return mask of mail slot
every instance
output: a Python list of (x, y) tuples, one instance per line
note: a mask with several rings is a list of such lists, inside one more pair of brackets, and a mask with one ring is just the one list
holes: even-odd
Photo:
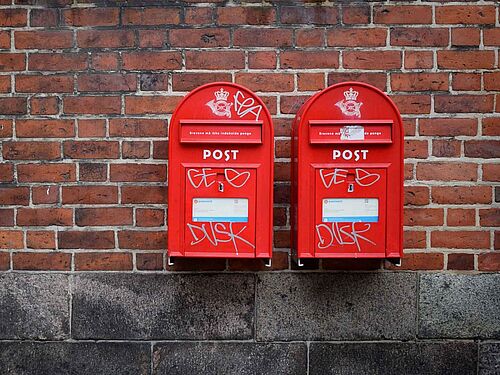
[(274, 153), (273, 125), (269, 112), (261, 100), (251, 91), (239, 85), (219, 82), (207, 84), (194, 90), (185, 97), (175, 109), (169, 128), (168, 203), (168, 260), (176, 257), (272, 258), (273, 157)]
[(403, 158), (403, 133), (401, 116), (395, 104), (381, 91), (367, 84), (358, 82), (346, 82), (331, 86), (311, 97), (299, 110), (294, 121), (292, 133), (292, 205), (291, 209), (292, 253), (299, 261), (305, 258), (387, 258), (398, 263), (402, 255)]

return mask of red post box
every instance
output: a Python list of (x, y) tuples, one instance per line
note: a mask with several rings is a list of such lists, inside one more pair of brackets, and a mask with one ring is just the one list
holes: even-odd
[(292, 154), (292, 245), (294, 256), (299, 260), (305, 258), (388, 258), (397, 263), (402, 256), (403, 174), (403, 133), (401, 116), (395, 104), (381, 91), (367, 84), (356, 82), (346, 82), (331, 86), (311, 97), (297, 113), (293, 127)]
[(251, 91), (237, 84), (220, 82), (204, 85), (194, 90), (181, 101), (174, 112), (169, 128), (168, 203), (168, 257), (192, 257), (263, 258), (271, 259), (272, 255), (273, 158), (274, 152), (273, 126), (270, 114), (262, 101)]

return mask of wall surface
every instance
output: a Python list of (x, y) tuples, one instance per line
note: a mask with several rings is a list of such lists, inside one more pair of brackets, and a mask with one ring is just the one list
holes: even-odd
[[(0, 374), (265, 374), (500, 374), (500, 133), (499, 6), (497, 1), (318, 1), (222, 2), (134, 0), (124, 1), (0, 0)], [(295, 112), (308, 97), (331, 84), (348, 80), (365, 81), (387, 92), (401, 110), (405, 125), (405, 255), (401, 269), (381, 261), (312, 260), (300, 271), (290, 259), (290, 128)], [(275, 192), (273, 268), (267, 270), (260, 261), (224, 260), (178, 260), (173, 267), (166, 264), (166, 233), (168, 124), (177, 102), (193, 88), (212, 81), (233, 81), (254, 90), (265, 102), (275, 121)]]

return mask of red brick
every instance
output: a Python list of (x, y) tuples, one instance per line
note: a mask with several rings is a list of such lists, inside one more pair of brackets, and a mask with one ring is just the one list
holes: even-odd
[(500, 269), (500, 252), (491, 252), (489, 253), (479, 254), (478, 259), (478, 269), (481, 271), (499, 271)]
[(122, 57), (123, 61), (123, 70), (164, 70), (179, 69), (181, 68), (182, 58), (180, 52), (174, 51), (163, 51), (161, 52), (133, 52), (123, 53)]
[(425, 205), (429, 204), (429, 188), (425, 186), (404, 186), (404, 205)]
[(114, 159), (119, 158), (119, 142), (111, 141), (65, 141), (63, 145), (63, 150), (65, 158), (82, 159)]
[(4, 76), (0, 76), (0, 93), (10, 93), (12, 90), (11, 81), (11, 77), (6, 75)]
[(405, 55), (404, 62), (406, 69), (429, 69), (433, 67), (433, 52), (429, 51), (405, 51)]
[(118, 203), (118, 187), (114, 186), (62, 186), (62, 204), (109, 204)]
[(33, 204), (56, 204), (60, 202), (59, 195), (59, 185), (50, 185), (48, 186), (40, 186), (32, 187), (32, 200)]
[(434, 106), (436, 112), (445, 113), (469, 113), (474, 112), (478, 113), (491, 112), (493, 111), (494, 95), (436, 95)]
[(30, 113), (33, 115), (53, 115), (59, 113), (59, 97), (32, 97), (30, 100)]
[(481, 90), (481, 75), (478, 73), (452, 73), (452, 85), (454, 90), (464, 90), (462, 91)]
[(429, 114), (431, 107), (431, 100), (430, 95), (423, 95), (392, 95), (390, 96), (402, 114)]
[(210, 69), (214, 70), (221, 69), (243, 69), (245, 64), (244, 61), (245, 59), (244, 52), (240, 51), (186, 51), (186, 69)]
[(447, 267), (448, 270), (474, 270), (474, 254), (465, 254), (459, 253), (457, 254), (448, 254), (448, 258)]
[(370, 8), (368, 4), (364, 5), (365, 4), (356, 4), (352, 5), (349, 3), (345, 3), (342, 7), (342, 22), (347, 25), (356, 24), (366, 24), (370, 23)]
[(433, 47), (444, 47), (448, 46), (449, 40), (449, 32), (447, 28), (395, 28), (391, 29), (390, 44), (393, 46)]
[(28, 205), (29, 203), (30, 196), (28, 187), (19, 187), (0, 187), (0, 205)]
[(0, 249), (20, 249), (24, 248), (23, 239), (23, 232), (21, 231), (9, 231), (1, 230), (0, 233)]
[(229, 47), (230, 39), (229, 29), (213, 28), (206, 29), (171, 29), (169, 33), (170, 46), (174, 47), (191, 48), (206, 48), (225, 47)]
[(394, 270), (442, 270), (444, 266), (444, 255), (440, 253), (404, 253), (401, 263), (401, 266), (397, 267), (386, 262), (386, 268)]
[(3, 151), (2, 153), (5, 160), (53, 160), (61, 158), (60, 148), (60, 144), (56, 142), (17, 142), (3, 142)]
[(404, 231), (403, 240), (403, 248), (405, 249), (422, 248), (426, 248), (426, 232), (424, 231)]
[(280, 66), (284, 69), (306, 69), (329, 68), (338, 68), (339, 64), (339, 52), (335, 51), (316, 51), (286, 51), (281, 53), (280, 58)]
[(17, 225), (34, 226), (41, 226), (58, 225), (65, 226), (73, 224), (73, 210), (68, 208), (19, 208), (17, 214)]
[[(184, 73), (172, 73), (172, 89), (175, 91), (189, 91), (194, 89), (204, 84), (214, 82), (231, 82), (232, 78), (230, 73), (191, 73), (188, 72)], [(272, 54), (274, 57), (275, 55), (273, 52)]]
[(480, 42), (480, 30), (477, 28), (451, 28), (452, 34), (451, 33), (452, 40), (452, 46), (479, 46)]
[(282, 24), (305, 24), (309, 25), (313, 24), (326, 25), (331, 25), (339, 23), (339, 13), (337, 7), (330, 7), (314, 6), (310, 7), (294, 6), (284, 6), (280, 8), (280, 19)]
[(106, 137), (106, 125), (105, 120), (93, 119), (88, 120), (78, 119), (78, 135), (80, 138), (91, 137)]
[(161, 250), (166, 249), (166, 245), (167, 239), (166, 240), (167, 231), (121, 231), (118, 233), (119, 247), (122, 249), (150, 250)]
[(489, 46), (500, 46), (500, 28), (493, 28), (489, 29), (484, 29), (483, 32), (483, 39), (484, 45)]
[(2, 119), (0, 121), (0, 138), (11, 138), (13, 134), (12, 120)]
[(470, 140), (464, 142), (464, 150), (465, 156), (469, 157), (478, 158), (496, 158), (500, 157), (500, 141), (494, 140)]
[(77, 80), (78, 86), (78, 91), (83, 92), (101, 92), (124, 91), (137, 91), (137, 78), (135, 74), (87, 74), (85, 75), (80, 75)]
[(310, 96), (306, 96), (302, 95), (303, 96), (282, 96), (281, 98), (280, 105), (280, 109), (281, 113), (290, 114), (295, 114), (301, 107), (309, 97)]
[(440, 162), (427, 162), (417, 164), (417, 179), (423, 181), (427, 180), (450, 181), (477, 181), (477, 165), (472, 163), (462, 163)]
[(0, 182), (12, 182), (14, 179), (14, 169), (12, 164), (7, 164), (4, 163), (0, 164)]
[(475, 209), (467, 209), (449, 208), (447, 212), (447, 226), (475, 226)]
[(160, 25), (174, 25), (179, 23), (180, 19), (180, 8), (175, 7), (168, 7), (164, 8), (125, 8), (122, 15), (122, 25), (145, 25), (149, 26)]
[(489, 90), (496, 91), (500, 90), (500, 72), (498, 71), (496, 72), (485, 72), (484, 75), (484, 86), (485, 90)]
[(50, 119), (41, 119), (37, 120), (16, 120), (16, 136), (22, 138), (70, 138), (75, 136), (74, 120)]
[(27, 25), (27, 9), (0, 9), (0, 27), (21, 27)]
[(156, 73), (152, 74), (140, 74), (140, 87), (142, 91), (168, 91), (168, 84), (169, 78), (168, 74)]
[(432, 189), (432, 199), (434, 203), (447, 204), (471, 204), (482, 203), (484, 204), (491, 203), (491, 187), (487, 186), (434, 186)]
[(384, 91), (386, 90), (387, 86), (387, 81), (385, 73), (371, 73), (344, 72), (340, 73), (328, 73), (328, 85), (331, 85), (347, 81), (360, 81), (368, 83)]
[(428, 145), (427, 141), (415, 140), (408, 140), (404, 142), (404, 153), (405, 157), (410, 158), (427, 158), (428, 156)]
[(273, 225), (276, 226), (286, 226), (287, 222), (287, 209), (284, 207), (274, 207), (273, 210)]
[(136, 266), (138, 270), (147, 270), (151, 271), (156, 270), (163, 270), (163, 253), (136, 253)]
[(370, 70), (377, 69), (396, 69), (401, 67), (401, 52), (397, 51), (345, 51), (343, 55), (343, 67), (349, 69), (365, 69)]
[(9, 227), (14, 226), (14, 209), (10, 209), (0, 208), (0, 227)]
[(78, 71), (88, 69), (88, 58), (87, 54), (79, 53), (34, 53), (29, 55), (28, 68), (31, 71)]
[(156, 96), (125, 96), (125, 114), (160, 114), (165, 115), (173, 112), (175, 108), (182, 98), (178, 96), (168, 96), (160, 95)]
[(1, 271), (5, 271), (10, 269), (10, 254), (7, 252), (4, 252), (0, 253), (0, 269)]
[(290, 171), (290, 167), (289, 163), (285, 162), (275, 162), (274, 165), (274, 181), (290, 181), (290, 176), (291, 178)]
[(325, 88), (325, 77), (323, 73), (298, 73), (297, 76), (297, 85), (299, 91), (311, 91), (320, 90)]
[(76, 181), (76, 173), (74, 164), (21, 164), (17, 166), (18, 176), (18, 182), (69, 182)]
[(118, 70), (119, 66), (119, 61), (118, 59), (119, 55), (115, 53), (94, 53), (91, 55), (92, 61), (92, 68), (96, 70), (107, 71)]
[(483, 170), (483, 181), (500, 181), (500, 165), (498, 164), (483, 164), (482, 168)]
[(266, 6), (252, 7), (241, 7), (219, 7), (216, 11), (218, 25), (266, 25), (273, 24), (276, 20), (276, 13), (274, 8)]
[(76, 8), (64, 10), (62, 13), (64, 24), (72, 26), (113, 26), (118, 25), (119, 19), (119, 8), (98, 8)]
[(160, 209), (144, 209), (138, 208), (136, 212), (136, 225), (140, 227), (155, 227), (164, 226), (165, 216), (164, 210)]
[(162, 30), (139, 30), (139, 47), (146, 48), (157, 48), (164, 47), (168, 45), (167, 37), (167, 33)]
[(115, 247), (114, 236), (114, 231), (60, 231), (57, 233), (58, 237), (58, 244), (60, 249), (111, 249)]
[(448, 6), (436, 6), (435, 13), (436, 23), (441, 24), (495, 24), (495, 6), (473, 6), (469, 5), (465, 6), (458, 6), (450, 5)]
[(166, 204), (167, 200), (167, 188), (164, 186), (123, 186), (121, 189), (121, 204), (136, 204), (140, 203), (145, 204)]
[(233, 37), (233, 42), (234, 46), (251, 47), (291, 47), (293, 38), (291, 29), (253, 28), (236, 28)]
[(416, 134), (416, 119), (414, 118), (403, 118), (403, 126), (404, 136), (415, 136)]
[(39, 93), (50, 93), (54, 92), (71, 93), (74, 89), (74, 80), (72, 76), (68, 75), (50, 75), (46, 76), (38, 75), (16, 75), (16, 92)]
[(431, 233), (431, 243), (432, 247), (443, 248), (482, 249), (490, 248), (490, 235), (488, 231), (436, 231)]
[(445, 118), (437, 118), (433, 119), (419, 119), (419, 134), (427, 136), (444, 136), (449, 137), (465, 135), (473, 136), (477, 134), (477, 119)]
[(404, 168), (404, 180), (411, 180), (415, 177), (413, 177), (414, 171), (414, 164), (406, 162), (405, 161)]
[(443, 220), (444, 210), (440, 208), (404, 208), (404, 225), (411, 226), (431, 226), (442, 225), (444, 221)]
[(150, 142), (144, 141), (122, 141), (122, 158), (127, 159), (146, 159), (150, 157)]
[(490, 69), (494, 67), (495, 59), (494, 52), (492, 51), (457, 50), (452, 50), (448, 51), (437, 51), (437, 58), (438, 68), (445, 69)]
[(68, 96), (63, 99), (64, 112), (68, 114), (119, 114), (121, 111), (121, 98), (118, 96)]
[[(277, 248), (290, 248), (291, 244), (290, 239), (290, 231), (288, 230), (275, 230), (274, 233), (274, 247)], [(318, 267), (317, 265), (315, 269), (319, 268)]]
[(58, 17), (59, 13), (57, 9), (31, 9), (30, 16), (30, 26), (35, 27), (53, 27), (58, 26)]
[(28, 231), (26, 237), (27, 247), (31, 249), (56, 249), (55, 238), (55, 233), (52, 231)]
[(70, 31), (44, 31), (39, 30), (35, 31), (18, 31), (14, 33), (16, 49), (58, 49), (71, 48), (73, 45), (73, 33)]
[(166, 181), (166, 165), (162, 164), (112, 164), (110, 167), (110, 177), (111, 181), (134, 182), (161, 182)]
[(293, 91), (294, 83), (294, 78), (292, 74), (280, 73), (236, 73), (236, 83), (240, 84), (254, 91), (275, 91), (282, 92)]
[(27, 113), (27, 102), (26, 98), (22, 97), (11, 97), (7, 98), (0, 98), (0, 115), (22, 115)]
[(106, 181), (107, 177), (107, 165), (98, 163), (80, 163), (79, 168), (79, 181), (94, 182), (101, 182)]
[(381, 28), (357, 28), (355, 29), (330, 29), (327, 33), (327, 40), (328, 46), (337, 47), (377, 47), (386, 45), (387, 33), (387, 29)]
[(480, 225), (482, 226), (491, 227), (496, 226), (496, 227), (500, 226), (500, 209), (498, 208), (491, 208), (487, 209), (480, 209), (479, 211), (480, 221)]
[(432, 6), (390, 6), (392, 5), (385, 6), (381, 5), (379, 6), (375, 6), (373, 10), (374, 23), (389, 24), (432, 24)]
[(491, 118), (483, 118), (482, 123), (482, 133), (483, 135), (496, 136), (500, 136), (500, 117), (495, 117)]
[(184, 7), (184, 23), (191, 25), (202, 25), (209, 24), (213, 23), (213, 14), (214, 12), (212, 8), (208, 7), (194, 7), (190, 8)]
[(166, 120), (152, 119), (137, 119), (132, 118), (128, 119), (111, 119), (109, 132), (111, 137), (167, 137), (168, 124)]
[(410, 92), (417, 91), (448, 91), (448, 73), (391, 73), (391, 86), (393, 91), (406, 91)]
[(25, 69), (26, 63), (25, 55), (20, 53), (0, 53), (0, 71), (3, 72), (16, 71), (20, 71)]
[(12, 257), (14, 269), (21, 270), (30, 270), (69, 271), (71, 268), (71, 254), (57, 252), (45, 253), (41, 253), (13, 253)]
[(434, 139), (432, 142), (432, 155), (438, 157), (460, 157), (461, 153), (461, 146), (462, 142), (461, 141), (445, 139)]
[(82, 30), (77, 32), (77, 43), (80, 48), (120, 48), (135, 47), (135, 35), (133, 31), (125, 30)]
[(132, 262), (132, 253), (80, 253), (75, 255), (75, 270), (80, 271), (123, 271), (132, 270), (133, 265)]
[(10, 49), (11, 45), (11, 35), (10, 31), (0, 31), (0, 49), (6, 49), (6, 50)]
[(105, 208), (79, 208), (75, 209), (75, 222), (77, 226), (113, 226), (130, 225), (133, 223), (132, 212), (132, 208), (121, 208), (107, 207)]
[(323, 47), (325, 44), (325, 29), (318, 29), (299, 29), (295, 31), (296, 47)]

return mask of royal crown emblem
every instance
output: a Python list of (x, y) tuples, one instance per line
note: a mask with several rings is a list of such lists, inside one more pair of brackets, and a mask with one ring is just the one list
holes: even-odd
[(357, 102), (357, 98), (360, 92), (355, 91), (352, 87), (343, 93), (345, 98), (345, 99), (338, 101), (335, 105), (340, 108), (343, 114), (347, 116), (355, 116), (359, 118), (361, 117), (360, 107), (364, 104), (361, 102)]
[(222, 88), (219, 90), (214, 92), (215, 99), (213, 99), (205, 104), (209, 106), (213, 113), (217, 116), (225, 116), (231, 118), (231, 110), (232, 103), (227, 103), (227, 99), (230, 93)]

